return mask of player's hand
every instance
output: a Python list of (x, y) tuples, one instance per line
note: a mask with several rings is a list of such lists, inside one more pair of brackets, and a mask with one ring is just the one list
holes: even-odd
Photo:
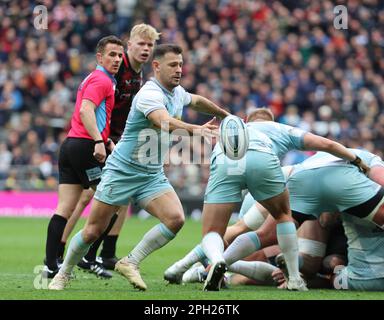
[(108, 152), (112, 152), (115, 147), (115, 144), (112, 139), (108, 138), (107, 143), (106, 145), (108, 150), (110, 151)]
[(352, 161), (350, 161), (350, 163), (358, 167), (359, 171), (360, 171), (366, 175), (370, 174), (369, 173), (370, 167), (366, 164), (364, 162), (360, 157), (356, 156), (356, 159)]
[(106, 156), (106, 151), (104, 143), (96, 143), (94, 147), (94, 151), (93, 155), (98, 162), (103, 163), (105, 162)]
[(216, 116), (209, 121), (203, 125), (201, 127), (201, 136), (205, 137), (206, 138), (211, 138), (216, 137), (219, 135), (218, 126), (215, 124), (214, 124), (216, 120)]
[(280, 286), (284, 285), (285, 281), (284, 275), (282, 271), (279, 269), (277, 269), (273, 271), (271, 275), (275, 283)]

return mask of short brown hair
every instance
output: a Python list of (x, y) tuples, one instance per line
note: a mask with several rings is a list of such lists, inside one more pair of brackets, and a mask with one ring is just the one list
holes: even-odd
[(103, 53), (107, 44), (112, 43), (112, 44), (116, 44), (120, 46), (124, 47), (123, 43), (118, 37), (111, 35), (110, 36), (102, 37), (104, 38), (100, 39), (97, 45), (96, 50), (97, 53)]
[(256, 121), (254, 120), (259, 120), (274, 121), (274, 116), (272, 112), (269, 108), (263, 107), (262, 108), (258, 108), (249, 114), (247, 118), (247, 122)]
[(154, 59), (163, 57), (166, 53), (171, 52), (177, 54), (182, 54), (182, 49), (179, 45), (173, 44), (159, 44), (161, 45), (157, 45), (154, 51), (153, 55)]

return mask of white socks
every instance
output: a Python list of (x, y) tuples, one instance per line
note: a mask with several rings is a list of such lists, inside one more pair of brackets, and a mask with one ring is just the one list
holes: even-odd
[(146, 257), (154, 251), (162, 247), (169, 242), (175, 237), (175, 234), (164, 225), (165, 224), (160, 223), (152, 228), (146, 233), (142, 239), (134, 248), (128, 256), (128, 260), (133, 264), (137, 265)]
[(272, 272), (278, 268), (268, 263), (259, 261), (238, 261), (229, 266), (229, 271), (231, 272), (240, 274), (257, 281), (268, 281), (272, 280), (272, 275), (271, 277)]
[(241, 235), (237, 237), (225, 251), (223, 256), (228, 266), (235, 262), (244, 258), (256, 251), (260, 249), (260, 242), (258, 237), (255, 232), (252, 231)]
[(201, 244), (198, 244), (195, 248), (190, 251), (185, 257), (178, 261), (174, 264), (178, 271), (182, 271), (184, 272), (190, 268), (191, 266), (197, 262), (203, 262), (206, 257), (202, 248)]
[(283, 253), (288, 270), (290, 278), (300, 278), (298, 262), (298, 241), (296, 233), (296, 228), (294, 222), (285, 222), (277, 224), (276, 228), (278, 243), (282, 252)]
[(210, 232), (204, 236), (201, 245), (205, 254), (208, 258), (211, 261), (212, 265), (220, 261), (224, 261), (223, 253), (224, 251), (224, 245), (223, 241), (221, 237), (218, 233), (214, 232)]
[(60, 269), (60, 273), (71, 274), (71, 273), (73, 269), (81, 259), (83, 257), (87, 254), (88, 251), (92, 244), (92, 243), (86, 244), (88, 243), (85, 243), (82, 237), (82, 230), (80, 230), (71, 240), (63, 263)]

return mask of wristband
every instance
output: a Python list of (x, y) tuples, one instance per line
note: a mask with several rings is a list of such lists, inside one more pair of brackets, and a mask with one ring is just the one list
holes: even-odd
[(95, 144), (104, 143), (104, 141), (102, 140), (98, 140), (94, 141)]
[(361, 162), (361, 158), (356, 155), (356, 158), (352, 161), (349, 162), (354, 165), (359, 165)]

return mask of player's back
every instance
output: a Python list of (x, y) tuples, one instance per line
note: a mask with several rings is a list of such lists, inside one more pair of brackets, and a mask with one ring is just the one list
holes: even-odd
[(342, 212), (355, 207), (367, 201), (376, 195), (380, 189), (379, 185), (368, 178), (363, 173), (359, 172), (357, 167), (350, 164), (343, 160), (323, 152), (318, 152), (317, 154), (307, 159), (302, 163), (295, 166), (287, 182), (287, 186), (290, 193), (290, 199), (291, 209), (306, 214), (318, 215), (325, 211), (335, 212), (336, 211)]
[[(303, 137), (306, 132), (300, 129), (271, 121), (253, 121), (247, 123), (246, 127), (248, 131), (249, 139), (249, 145), (248, 150), (254, 150), (276, 155), (281, 160), (287, 152), (291, 150), (303, 150)], [(214, 157), (223, 152), (222, 151), (218, 143), (215, 147), (213, 154)]]
[(269, 143), (259, 138), (261, 134), (255, 134), (259, 132), (263, 133), (271, 142), (270, 146), (271, 146), (274, 153), (281, 159), (288, 151), (293, 150), (301, 150), (304, 148), (303, 141), (304, 135), (306, 132), (301, 129), (278, 123), (271, 121), (253, 121), (246, 124), (249, 131), (250, 143), (250, 147), (253, 145), (259, 145), (263, 143)]
[(362, 149), (353, 149), (349, 148), (349, 150), (353, 152), (358, 156), (370, 167), (377, 165), (384, 166), (384, 163), (382, 159), (378, 156), (366, 150)]
[[(246, 129), (247, 127), (249, 138), (249, 143), (248, 150), (253, 150), (258, 151), (276, 156), (276, 154), (273, 148), (273, 143), (271, 139), (266, 135), (262, 132), (256, 129), (249, 127), (248, 123)], [(216, 144), (211, 155), (211, 163), (216, 162), (221, 164), (225, 163), (227, 165), (231, 167), (236, 167), (240, 165), (245, 162), (248, 157), (246, 152), (243, 158), (237, 160), (233, 160), (225, 156), (220, 143), (216, 143)]]

